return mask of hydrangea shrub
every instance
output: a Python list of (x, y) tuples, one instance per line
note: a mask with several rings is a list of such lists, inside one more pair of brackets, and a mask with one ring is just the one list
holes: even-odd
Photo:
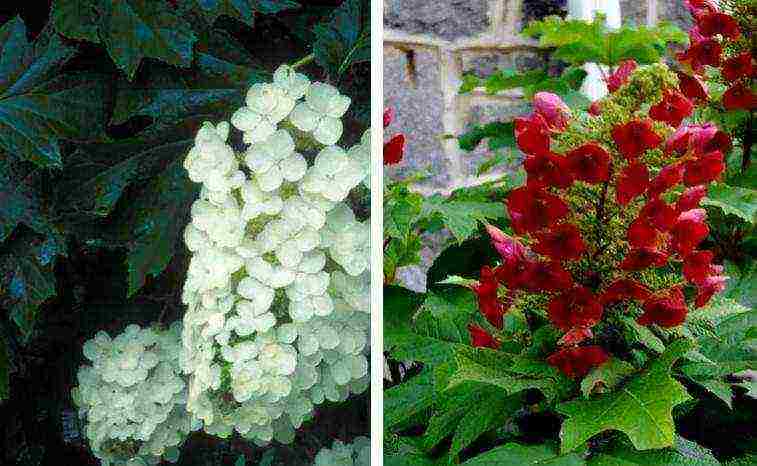
[(342, 442), (338, 440), (335, 440), (331, 448), (324, 448), (319, 451), (315, 458), (314, 466), (370, 466), (370, 439), (366, 437), (356, 437), (351, 444)]

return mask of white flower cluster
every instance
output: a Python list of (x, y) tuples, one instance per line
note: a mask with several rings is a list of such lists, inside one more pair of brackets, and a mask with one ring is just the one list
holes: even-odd
[(334, 441), (332, 448), (324, 448), (319, 451), (315, 459), (314, 466), (370, 466), (370, 439), (366, 437), (356, 437), (352, 444), (346, 444), (338, 440)]
[[(246, 105), (231, 116), (231, 125), (243, 132), (244, 150), (238, 153), (227, 143), (230, 125), (204, 123), (184, 163), (191, 180), (202, 183), (201, 194), (192, 207), (192, 219), (185, 231), (185, 242), (192, 255), (182, 297), (188, 307), (184, 319), (182, 367), (189, 378), (187, 409), (212, 434), (226, 437), (234, 431), (263, 445), (274, 438), (285, 443), (293, 439), (295, 430), (311, 415), (314, 406), (326, 400), (339, 401), (368, 388), (369, 282), (369, 221), (358, 221), (345, 200), (351, 190), (367, 180), (370, 155), (368, 130), (359, 144), (347, 150), (334, 145), (342, 135), (341, 118), (351, 101), (328, 84), (314, 82), (286, 65), (275, 71), (273, 83), (255, 84), (247, 94)], [(314, 139), (325, 146), (315, 154), (297, 152), (303, 137)]]
[(178, 460), (178, 448), (193, 427), (191, 419), (185, 408), (187, 389), (181, 374), (179, 361), (181, 350), (181, 325), (178, 321), (165, 331), (131, 325), (113, 339), (103, 330), (86, 342), (83, 348), (84, 355), (92, 364), (80, 367), (78, 374), (78, 386), (73, 389), (73, 398), (79, 409), (80, 416), (85, 419), (85, 433), (94, 454), (101, 459), (103, 465), (125, 465), (132, 466), (158, 464), (162, 459), (173, 461)]

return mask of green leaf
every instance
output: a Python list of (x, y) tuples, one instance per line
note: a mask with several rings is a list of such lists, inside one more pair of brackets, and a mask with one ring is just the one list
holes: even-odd
[[(450, 448), (450, 456), (454, 457), (458, 455), (485, 433), (501, 426), (523, 406), (523, 399), (519, 395), (507, 396), (495, 387), (490, 387), (490, 395), (475, 402), (465, 405), (462, 418), (457, 420), (457, 424)], [(476, 393), (481, 392), (485, 394), (486, 390), (477, 390)]]
[(79, 10), (74, 12), (74, 7), (58, 0), (53, 19), (54, 24), (60, 33), (75, 39), (94, 39), (96, 30), (97, 37), (103, 44), (116, 65), (123, 71), (129, 79), (133, 79), (140, 62), (146, 57), (157, 59), (178, 67), (190, 67), (193, 57), (193, 47), (197, 38), (189, 22), (177, 14), (170, 8), (167, 2), (142, 0), (95, 0), (81, 1)]
[(487, 173), (497, 166), (502, 165), (508, 162), (512, 159), (512, 152), (506, 155), (500, 152), (494, 154), (490, 157), (479, 164), (476, 170), (476, 176), (481, 176)]
[(587, 466), (718, 466), (722, 464), (714, 457), (710, 451), (678, 435), (675, 447), (656, 450), (638, 451), (625, 442), (618, 442), (609, 449), (593, 456)]
[(445, 249), (435, 260), (427, 274), (427, 281), (429, 288), (435, 289), (446, 285), (438, 285), (438, 282), (451, 275), (477, 276), (484, 265), (490, 265), (496, 262), (500, 257), (492, 245), (488, 236), (481, 235), (469, 239), (460, 244), (454, 243)]
[(447, 289), (428, 293), (424, 302), (415, 319), (413, 331), (420, 335), (454, 343), (463, 343), (467, 344), (469, 340), (467, 326), (473, 316), (477, 314), (478, 310), (475, 296), (471, 290), (457, 287), (447, 287)]
[(0, 333), (0, 402), (1, 402), (9, 398), (10, 391), (9, 390), (10, 357), (6, 339)]
[(289, 0), (194, 0), (195, 10), (202, 14), (211, 25), (219, 16), (224, 15), (237, 19), (251, 26), (253, 26), (256, 13), (265, 14), (275, 14), (286, 10), (298, 8), (300, 6), (297, 2)]
[(390, 350), (392, 338), (397, 335), (402, 335), (411, 332), (413, 316), (423, 302), (423, 295), (399, 286), (384, 286), (383, 306), (384, 324), (384, 342), (386, 350)]
[(29, 170), (30, 165), (19, 163), (2, 154), (0, 158), (0, 243), (4, 242), (18, 224), (22, 223), (31, 228), (38, 233), (47, 236), (55, 236), (55, 228), (49, 220), (49, 213), (38, 193), (37, 187), (29, 180), (35, 176), (36, 169)]
[(54, 0), (51, 12), (51, 19), (55, 30), (66, 37), (77, 40), (85, 40), (96, 43), (100, 42), (97, 25), (98, 15), (96, 8), (97, 0)]
[(275, 449), (270, 448), (265, 450), (258, 465), (259, 466), (272, 466), (275, 459), (276, 453)]
[(244, 455), (240, 455), (237, 459), (234, 464), (234, 466), (245, 466), (246, 463)]
[(398, 238), (402, 239), (409, 235), (414, 223), (419, 220), (423, 204), (423, 197), (416, 193), (404, 192), (397, 196), (389, 198), (385, 204), (384, 213), (384, 234), (390, 237)]
[(555, 446), (549, 445), (522, 445), (515, 443), (510, 443), (497, 447), (462, 463), (465, 466), (524, 466), (531, 465), (535, 466), (539, 465), (550, 466), (581, 466), (585, 464), (583, 459), (579, 454), (571, 453), (564, 455), (560, 455)]
[(627, 377), (636, 371), (633, 365), (617, 358), (612, 358), (603, 364), (595, 368), (585, 376), (581, 383), (581, 390), (585, 398), (589, 398), (591, 394), (611, 391)]
[(431, 407), (435, 399), (435, 392), (433, 376), (433, 372), (425, 368), (424, 371), (396, 386), (388, 389), (383, 392), (384, 398), (384, 429), (390, 431), (395, 427)]
[(732, 186), (722, 183), (715, 183), (710, 185), (708, 192), (708, 196), (702, 200), (702, 204), (719, 208), (727, 215), (734, 215), (751, 224), (757, 223), (757, 190), (742, 187)]
[(665, 350), (665, 346), (661, 339), (654, 334), (649, 328), (638, 324), (634, 318), (630, 317), (622, 317), (621, 319), (626, 335), (630, 340), (640, 344), (657, 353), (661, 353)]
[(10, 317), (18, 327), (24, 339), (28, 341), (34, 329), (39, 306), (56, 294), (56, 281), (53, 269), (56, 257), (63, 253), (62, 246), (53, 238), (42, 239), (30, 234), (17, 237), (6, 245), (0, 256), (0, 292), (0, 305), (8, 309)]
[(751, 260), (742, 269), (731, 262), (725, 262), (725, 274), (730, 277), (726, 284), (726, 288), (721, 294), (721, 296), (732, 299), (742, 305), (752, 308), (757, 307), (757, 262)]
[(636, 449), (643, 450), (667, 447), (674, 444), (675, 428), (672, 417), (672, 408), (690, 398), (684, 387), (670, 376), (671, 366), (692, 348), (691, 340), (680, 339), (670, 344), (664, 353), (650, 364), (642, 373), (611, 393), (604, 394), (592, 400), (575, 400), (558, 405), (557, 410), (568, 418), (563, 423), (560, 435), (562, 440), (561, 451), (568, 452), (578, 447), (595, 435), (608, 430), (618, 430), (627, 434)]
[(197, 196), (198, 188), (189, 179), (183, 167), (183, 159), (179, 158), (151, 183), (140, 198), (131, 207), (131, 218), (127, 225), (125, 234), (130, 234), (133, 239), (130, 243), (127, 257), (128, 273), (128, 296), (131, 296), (143, 286), (147, 276), (157, 276), (166, 268), (174, 254), (176, 245), (185, 226), (190, 205)]
[(366, 0), (345, 0), (333, 13), (329, 21), (321, 23), (315, 26), (314, 31), (316, 39), (313, 45), (313, 52), (317, 63), (326, 70), (333, 79), (339, 80), (353, 64), (370, 61), (370, 2)]
[(479, 145), (482, 140), (489, 139), (489, 148), (492, 150), (509, 147), (515, 148), (514, 125), (512, 122), (494, 122), (484, 125), (479, 125), (474, 127), (469, 131), (458, 137), (458, 141), (460, 148), (466, 151), (472, 151)]
[(429, 215), (435, 213), (441, 215), (444, 224), (450, 231), (460, 244), (478, 231), (479, 223), (484, 223), (490, 220), (504, 217), (504, 208), (502, 204), (498, 202), (481, 202), (455, 201), (445, 200), (441, 198), (429, 198), (424, 203), (424, 209)]
[(71, 74), (53, 76), (55, 72), (75, 54), (75, 49), (65, 46), (58, 36), (45, 29), (33, 45), (27, 42), (25, 25), (20, 18), (14, 18), (0, 28), (0, 49), (2, 53), (0, 60), (0, 149), (16, 159), (31, 161), (41, 167), (59, 168), (63, 165), (58, 141), (64, 137), (82, 140), (100, 136), (103, 131), (104, 108), (103, 99), (104, 91), (103, 80), (93, 75)]
[(441, 285), (445, 284), (465, 287), (469, 287), (475, 283), (477, 283), (477, 280), (461, 277), (456, 275), (452, 275), (437, 283)]

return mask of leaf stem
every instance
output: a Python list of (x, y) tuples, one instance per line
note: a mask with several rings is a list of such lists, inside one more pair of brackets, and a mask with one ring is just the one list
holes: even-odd
[(314, 60), (314, 54), (310, 54), (298, 60), (292, 64), (290, 65), (292, 69), (296, 69), (300, 67), (304, 66), (308, 64)]

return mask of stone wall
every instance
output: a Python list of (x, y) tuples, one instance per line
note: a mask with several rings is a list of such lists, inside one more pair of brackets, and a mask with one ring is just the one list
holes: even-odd
[[(474, 125), (513, 117), (529, 111), (529, 106), (517, 91), (491, 96), (477, 91), (464, 95), (457, 94), (463, 75), (469, 73), (485, 76), (498, 69), (513, 68), (524, 70), (542, 66), (547, 58), (532, 41), (519, 36), (529, 8), (528, 0), (384, 0), (384, 104), (395, 108), (397, 116), (388, 133), (402, 131), (406, 133), (408, 141), (405, 159), (401, 165), (386, 169), (388, 176), (398, 178), (424, 170), (429, 176), (417, 186), (420, 191), (448, 193), (455, 188), (479, 184), (497, 173), (476, 177), (476, 168), (489, 154), (484, 144), (471, 154), (461, 151), (454, 136), (461, 134)], [(682, 0), (621, 0), (621, 7), (624, 23), (648, 24), (667, 18), (685, 29), (690, 26), (690, 19)]]

